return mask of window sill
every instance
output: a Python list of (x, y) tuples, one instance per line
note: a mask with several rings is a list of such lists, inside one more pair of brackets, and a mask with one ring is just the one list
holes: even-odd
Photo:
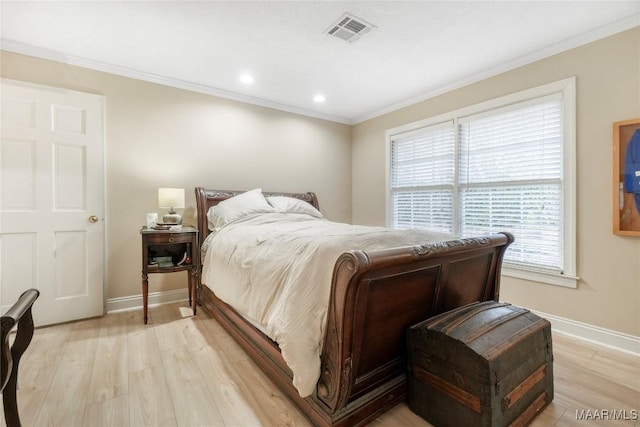
[(513, 277), (532, 281), (575, 289), (577, 288), (579, 277), (563, 274), (547, 273), (536, 271), (515, 268), (513, 267), (508, 267), (503, 265), (502, 272), (503, 276)]

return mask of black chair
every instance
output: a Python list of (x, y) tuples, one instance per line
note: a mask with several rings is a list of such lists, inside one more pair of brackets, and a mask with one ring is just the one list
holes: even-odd
[[(32, 306), (39, 295), (38, 289), (29, 289), (22, 294), (14, 305), (0, 318), (1, 334), (1, 352), (0, 378), (5, 420), (8, 427), (21, 427), (16, 397), (18, 368), (20, 359), (30, 343), (34, 332), (34, 325), (32, 315)], [(9, 346), (9, 335), (17, 324), (16, 336), (12, 346)]]

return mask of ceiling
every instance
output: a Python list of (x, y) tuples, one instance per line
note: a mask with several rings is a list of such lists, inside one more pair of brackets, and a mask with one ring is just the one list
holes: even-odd
[[(0, 5), (2, 49), (13, 51), (266, 106), (345, 123), (356, 123), (403, 106), (632, 27), (640, 25), (640, 1), (185, 1), (2, 1)], [(352, 43), (324, 34), (346, 12), (373, 25), (373, 29)], [(250, 84), (241, 83), (239, 76), (249, 72), (255, 80)], [(312, 100), (317, 93), (325, 96), (325, 102), (317, 103)]]

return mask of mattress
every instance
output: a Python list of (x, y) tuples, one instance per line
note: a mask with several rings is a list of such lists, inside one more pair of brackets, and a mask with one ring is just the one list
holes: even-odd
[(352, 250), (377, 250), (453, 239), (452, 235), (415, 230), (398, 230), (379, 227), (359, 226), (333, 222), (310, 215), (295, 213), (261, 213), (243, 217), (214, 230), (203, 243), (203, 266), (202, 281), (220, 298), (278, 344), (283, 358), (293, 373), (293, 383), (301, 396), (306, 397), (313, 393), (320, 374), (320, 358), (330, 295), (333, 269), (336, 261), (342, 253)]

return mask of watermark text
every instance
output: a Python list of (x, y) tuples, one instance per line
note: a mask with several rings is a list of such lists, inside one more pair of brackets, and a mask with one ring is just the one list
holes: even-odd
[(639, 419), (639, 411), (636, 409), (576, 409), (576, 420), (581, 421), (592, 421), (596, 420), (607, 421), (623, 421), (627, 420), (631, 421), (635, 421)]

